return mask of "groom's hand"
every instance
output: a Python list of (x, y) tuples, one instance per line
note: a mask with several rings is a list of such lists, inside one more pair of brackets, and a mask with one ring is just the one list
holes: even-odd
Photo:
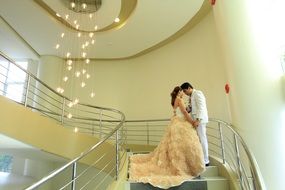
[(193, 124), (194, 127), (197, 128), (199, 126), (200, 122), (201, 121), (195, 120)]

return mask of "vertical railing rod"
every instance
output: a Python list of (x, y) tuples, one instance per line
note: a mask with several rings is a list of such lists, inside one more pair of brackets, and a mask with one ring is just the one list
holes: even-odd
[(4, 86), (3, 95), (6, 96), (7, 96), (8, 81), (8, 77), (11, 63), (9, 62), (7, 69), (6, 67), (6, 72)]
[(237, 138), (236, 134), (234, 134), (234, 139), (236, 154), (237, 159), (237, 163), (239, 171), (238, 170), (240, 181), (240, 185), (242, 190), (244, 189), (243, 186), (243, 179), (241, 170), (242, 170), (241, 166), (242, 168), (241, 164), (239, 150)]
[(256, 179), (256, 175), (255, 177), (254, 174), (252, 167), (250, 167), (250, 170), (252, 178), (252, 185), (254, 190), (258, 189), (257, 188), (256, 182), (257, 183), (255, 179)]
[(76, 188), (76, 180), (75, 182), (76, 178), (77, 164), (77, 162), (74, 162), (72, 166), (73, 166), (72, 169), (72, 177), (71, 190), (75, 190)]
[(219, 129), (220, 140), (222, 152), (222, 153), (223, 164), (227, 163), (225, 161), (225, 149), (224, 142), (223, 133), (221, 125), (221, 123), (218, 123)]
[(118, 180), (119, 170), (119, 138), (118, 131), (117, 129), (115, 136), (116, 134), (115, 140), (116, 138), (116, 180)]
[(61, 124), (65, 123), (64, 122), (64, 118), (65, 106), (65, 98), (63, 97), (62, 109), (61, 118)]
[(99, 134), (99, 138), (102, 139), (102, 111), (104, 110), (100, 110), (100, 120), (99, 127), (100, 133)]
[(95, 126), (94, 121), (91, 122), (92, 130), (92, 136), (95, 136)]
[(147, 145), (149, 145), (149, 123), (147, 121)]
[(28, 78), (27, 83), (25, 95), (24, 106), (27, 107), (28, 98), (29, 92), (30, 80), (30, 76), (28, 73)]

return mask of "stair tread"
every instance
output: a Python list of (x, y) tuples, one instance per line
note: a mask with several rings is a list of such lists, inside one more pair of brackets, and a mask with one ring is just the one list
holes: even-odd
[[(201, 177), (201, 179), (192, 179), (186, 182), (204, 181), (211, 181), (218, 180), (216, 181), (221, 180), (229, 180), (227, 178), (219, 176), (216, 176), (212, 177)], [(132, 183), (140, 183), (142, 182), (137, 182), (129, 180), (127, 180), (127, 182)]]

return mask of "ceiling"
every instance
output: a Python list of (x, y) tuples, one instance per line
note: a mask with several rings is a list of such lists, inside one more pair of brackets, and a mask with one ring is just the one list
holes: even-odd
[[(93, 38), (95, 42), (87, 51), (88, 58), (93, 59), (122, 59), (134, 57), (147, 53), (168, 43), (177, 38), (188, 31), (204, 17), (209, 12), (210, 8), (208, 0), (119, 0), (102, 0), (102, 4), (99, 10), (93, 15), (91, 21), (89, 14), (84, 14), (76, 13), (67, 8), (63, 0), (0, 0), (0, 52), (5, 54), (14, 59), (28, 58), (33, 59), (37, 59), (43, 55), (52, 55), (61, 57), (65, 57), (67, 51), (70, 51), (72, 58), (82, 58), (80, 46), (89, 38), (89, 33), (94, 33)], [(41, 158), (47, 156), (43, 152), (35, 148), (0, 134), (0, 151), (29, 152), (30, 154), (37, 151)], [(73, 22), (77, 18), (81, 25), (78, 30)], [(85, 38), (78, 38), (78, 32), (81, 32)], [(64, 19), (65, 14), (70, 14), (69, 20)], [(113, 21), (118, 17), (121, 19), (119, 23)], [(61, 33), (65, 33), (65, 37), (61, 38)], [(61, 45), (59, 49), (55, 48), (57, 44)], [(61, 17), (57, 17), (56, 13), (59, 13)]]
[[(93, 59), (122, 59), (137, 56), (146, 53), (163, 45), (178, 37), (197, 23), (210, 9), (209, 1), (205, 0), (134, 0), (102, 0), (102, 4), (96, 13), (88, 14), (77, 13), (71, 10), (66, 5), (63, 0), (0, 0), (0, 51), (11, 57), (27, 57), (33, 54), (38, 56), (45, 55), (53, 55), (62, 57), (66, 57), (66, 53), (70, 52), (72, 58), (84, 58), (82, 55), (83, 50), (87, 53), (86, 57)], [(85, 45), (87, 40), (89, 44), (84, 50), (81, 45)], [(118, 22), (114, 21), (117, 16), (121, 20)], [(90, 44), (93, 38), (95, 44)], [(61, 36), (62, 32), (65, 34), (63, 38)], [(59, 48), (55, 49), (58, 43)], [(78, 33), (82, 33), (79, 38)], [(93, 33), (91, 38), (89, 33)], [(23, 41), (26, 47), (23, 47)], [(67, 19), (65, 15), (69, 15)]]

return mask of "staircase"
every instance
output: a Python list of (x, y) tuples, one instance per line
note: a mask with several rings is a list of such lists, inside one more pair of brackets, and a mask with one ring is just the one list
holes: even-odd
[[(229, 185), (228, 179), (219, 175), (219, 171), (217, 166), (208, 166), (210, 167), (206, 167), (206, 169), (201, 175), (201, 176), (189, 181), (183, 183), (182, 185), (170, 188), (168, 189), (173, 190), (230, 190)], [(161, 188), (155, 187), (149, 184), (139, 183), (128, 181), (127, 181), (125, 185), (125, 190), (161, 190)]]

